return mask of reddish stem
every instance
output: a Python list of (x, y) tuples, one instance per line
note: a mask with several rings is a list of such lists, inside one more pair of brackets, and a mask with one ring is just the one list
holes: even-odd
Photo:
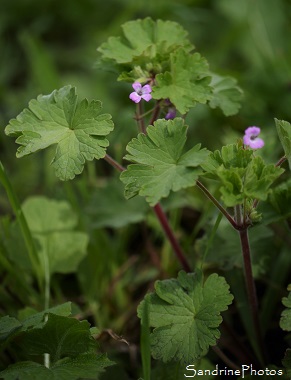
[(191, 269), (189, 264), (177, 240), (174, 235), (173, 231), (168, 222), (168, 220), (160, 204), (159, 203), (153, 207), (153, 209), (167, 237), (170, 242), (175, 253), (182, 266), (186, 272), (191, 272)]
[[(166, 235), (172, 247), (172, 248), (176, 255), (182, 266), (186, 272), (191, 272), (191, 269), (185, 256), (174, 234), (172, 229), (169, 224), (167, 217), (164, 212), (160, 204), (155, 205), (153, 209)], [(107, 154), (106, 154), (104, 158), (107, 162), (121, 172), (125, 171), (126, 169), (112, 158), (112, 157)]]
[(241, 246), (243, 257), (246, 286), (249, 304), (251, 311), (252, 318), (254, 329), (255, 335), (262, 354), (263, 356), (265, 351), (262, 338), (260, 324), (259, 320), (258, 305), (256, 290), (255, 284), (253, 276), (252, 269), (251, 256), (249, 243), (248, 232), (247, 228), (239, 230), (239, 234)]

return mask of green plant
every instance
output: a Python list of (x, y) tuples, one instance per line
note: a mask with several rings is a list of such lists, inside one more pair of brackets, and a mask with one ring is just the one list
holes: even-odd
[[(251, 242), (256, 243), (256, 236), (269, 237), (268, 219), (283, 220), (290, 224), (290, 183), (282, 166), (291, 161), (291, 126), (287, 121), (274, 120), (285, 155), (275, 164), (266, 163), (256, 148), (263, 147), (254, 144), (260, 130), (256, 127), (246, 130), (246, 137), (213, 152), (201, 147), (200, 142), (187, 140), (188, 127), (185, 121), (188, 111), (200, 103), (212, 108), (220, 108), (225, 116), (237, 114), (243, 93), (233, 78), (220, 76), (209, 69), (206, 59), (196, 52), (184, 29), (178, 23), (147, 18), (124, 23), (122, 36), (110, 38), (97, 49), (102, 54), (96, 66), (119, 73), (118, 80), (133, 83), (134, 91), (129, 96), (136, 104), (135, 118), (140, 133), (128, 143), (124, 159), (130, 163), (125, 167), (106, 152), (114, 125), (111, 115), (103, 114), (101, 101), (78, 100), (76, 89), (71, 86), (66, 86), (47, 95), (41, 95), (8, 124), (5, 130), (7, 135), (16, 137), (19, 145), (17, 156), (22, 157), (50, 147), (57, 146), (51, 162), (56, 174), (63, 181), (71, 180), (82, 172), (86, 161), (103, 159), (119, 172), (126, 200), (138, 196), (144, 197), (156, 216), (182, 269), (176, 277), (156, 281), (154, 291), (149, 293), (139, 305), (138, 312), (142, 325), (142, 354), (145, 379), (150, 379), (151, 373), (149, 350), (156, 361), (180, 363), (173, 378), (180, 376), (182, 366), (184, 371), (213, 370), (214, 362), (205, 358), (211, 346), (218, 358), (239, 375), (244, 377), (243, 366), (267, 374), (268, 357), (265, 334), (272, 316), (267, 306), (272, 298), (272, 288), (265, 289), (260, 315), (255, 278), (268, 271), (276, 282), (283, 260), (290, 266), (290, 260), (285, 258), (285, 246), (281, 244), (279, 259), (275, 261), (273, 270), (264, 263), (272, 259), (270, 251), (263, 245), (263, 259), (251, 254)], [(27, 378), (40, 369), (49, 380), (63, 365), (77, 369), (62, 378), (97, 377), (99, 369), (113, 364), (102, 356), (96, 356), (92, 334), (87, 322), (79, 322), (49, 309), (52, 274), (74, 272), (86, 254), (89, 236), (77, 230), (77, 218), (67, 202), (58, 202), (39, 197), (29, 200), (20, 206), (2, 165), (0, 177), (18, 220), (27, 249), (33, 275), (38, 281), (40, 294), (44, 294), (44, 311), (32, 325), (32, 330), (27, 332), (25, 322), (9, 317), (1, 318), (4, 344), (8, 346), (13, 339), (19, 338), (28, 355), (44, 355), (44, 364), (28, 361), (15, 363), (0, 373), (6, 379)], [(211, 204), (221, 213), (205, 223), (205, 236), (197, 242), (195, 259), (185, 253), (174, 232), (161, 202), (179, 190), (191, 195), (194, 188), (199, 189)], [(114, 209), (105, 190), (100, 200), (108, 203), (106, 210), (114, 221), (109, 226), (121, 226), (144, 218), (146, 207), (142, 200), (136, 200), (141, 214), (134, 213), (135, 207), (129, 208), (129, 215), (120, 208)], [(249, 342), (250, 355), (245, 356), (245, 349), (234, 332), (234, 319), (240, 317)], [(74, 339), (64, 344), (61, 333), (74, 328), (86, 336), (84, 347), (74, 346)], [(224, 323), (237, 347), (233, 358), (228, 357), (229, 345), (223, 343), (219, 328), (223, 319), (221, 313), (225, 316)], [(289, 331), (290, 315), (284, 311), (281, 327)], [(56, 328), (60, 329), (55, 336), (51, 335), (50, 346), (43, 342), (46, 335)], [(283, 365), (290, 371), (289, 354), (288, 350)], [(81, 364), (85, 356), (88, 361), (88, 374)], [(283, 375), (282, 368), (274, 368), (272, 374)], [(125, 275), (126, 269), (117, 277), (117, 283)], [(155, 370), (164, 370), (158, 363)], [(111, 265), (109, 256), (106, 265)], [(234, 298), (237, 306), (231, 305)], [(102, 309), (95, 313), (102, 314)]]

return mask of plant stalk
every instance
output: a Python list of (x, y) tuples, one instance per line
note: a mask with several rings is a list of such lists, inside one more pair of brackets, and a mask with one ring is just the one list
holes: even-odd
[[(176, 255), (182, 266), (186, 272), (191, 272), (191, 269), (185, 256), (174, 234), (172, 229), (169, 224), (168, 220), (160, 204), (158, 203), (157, 205), (153, 207), (153, 209), (166, 235), (172, 247), (172, 248)], [(104, 158), (108, 163), (121, 172), (122, 172), (126, 169), (112, 158), (112, 157), (107, 154), (106, 154)]]
[(238, 226), (236, 222), (227, 211), (217, 200), (208, 190), (201, 182), (197, 180), (196, 183), (197, 187), (201, 189), (206, 196), (220, 211), (227, 219), (233, 227), (233, 228), (237, 230), (238, 228)]
[(191, 272), (191, 268), (178, 242), (173, 232), (173, 231), (168, 222), (168, 220), (160, 204), (159, 203), (153, 207), (153, 209), (167, 237), (170, 242), (173, 249), (177, 257), (183, 268), (187, 273)]
[(251, 255), (247, 228), (239, 230), (239, 234), (241, 246), (243, 257), (245, 278), (246, 284), (247, 293), (251, 315), (253, 323), (254, 332), (258, 343), (258, 346), (261, 352), (261, 358), (262, 363), (265, 356), (265, 351), (262, 338), (260, 325), (259, 318), (258, 307), (258, 303), (255, 284), (252, 271)]
[(153, 124), (157, 119), (159, 115), (160, 111), (160, 106), (159, 101), (158, 101), (154, 109), (152, 116), (150, 120), (149, 125), (153, 125)]

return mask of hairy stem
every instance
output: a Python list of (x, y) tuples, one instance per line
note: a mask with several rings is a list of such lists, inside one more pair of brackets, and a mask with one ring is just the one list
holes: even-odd
[(105, 162), (106, 161), (112, 166), (119, 171), (122, 172), (126, 170), (124, 167), (111, 157), (110, 155), (106, 154), (104, 158)]
[(246, 284), (247, 293), (251, 315), (253, 323), (254, 331), (261, 353), (263, 359), (265, 350), (264, 348), (259, 319), (258, 307), (258, 303), (255, 284), (253, 276), (252, 269), (251, 256), (249, 243), (248, 232), (247, 228), (239, 230), (239, 234), (241, 246), (243, 257), (245, 278)]
[(153, 111), (152, 116), (150, 120), (149, 125), (153, 125), (153, 124), (158, 118), (160, 111), (160, 105), (159, 100), (156, 104), (156, 105)]
[(200, 188), (207, 197), (221, 212), (227, 219), (233, 227), (234, 229), (238, 229), (238, 226), (236, 222), (227, 211), (217, 200), (208, 190), (200, 181), (196, 181), (196, 184), (198, 188)]
[(238, 205), (234, 206), (234, 212), (235, 218), (234, 218), (236, 223), (238, 227), (242, 227), (244, 223), (243, 215), (242, 211), (242, 207), (239, 203)]
[(285, 157), (284, 155), (283, 157), (281, 157), (275, 165), (277, 167), (281, 166), (287, 159), (286, 155)]
[[(153, 209), (171, 245), (173, 250), (175, 253), (182, 266), (186, 272), (191, 272), (191, 268), (174, 234), (172, 229), (169, 224), (168, 220), (160, 204), (157, 204)], [(104, 158), (108, 163), (121, 172), (122, 172), (126, 169), (112, 158), (107, 153)]]
[(191, 272), (191, 268), (173, 232), (173, 231), (168, 222), (168, 220), (160, 204), (159, 203), (153, 207), (153, 209), (167, 237), (170, 242), (173, 249), (177, 257), (183, 268), (186, 272)]

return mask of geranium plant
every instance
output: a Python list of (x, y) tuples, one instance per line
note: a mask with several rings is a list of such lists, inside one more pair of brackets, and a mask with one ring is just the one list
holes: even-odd
[[(162, 378), (157, 374), (162, 367), (167, 372), (176, 364), (176, 378), (194, 377), (194, 371), (213, 370), (218, 360), (237, 375), (247, 378), (241, 367), (246, 364), (250, 369), (282, 377), (291, 370), (289, 348), (282, 364), (272, 362), (272, 353), (266, 342), (268, 320), (263, 318), (267, 306), (259, 300), (256, 284), (262, 265), (255, 249), (259, 239), (265, 237), (268, 219), (287, 221), (290, 228), (291, 202), (290, 181), (288, 171), (291, 166), (291, 125), (286, 121), (274, 120), (284, 153), (277, 163), (266, 163), (260, 152), (269, 141), (263, 140), (264, 128), (245, 126), (245, 135), (236, 141), (212, 152), (194, 139), (188, 140), (187, 112), (199, 103), (212, 108), (220, 108), (226, 117), (235, 114), (239, 111), (242, 92), (235, 79), (211, 72), (206, 59), (196, 52), (185, 30), (175, 22), (147, 18), (124, 23), (121, 36), (111, 37), (98, 48), (99, 56), (98, 67), (111, 70), (118, 74), (117, 79), (128, 83), (128, 101), (132, 103), (138, 130), (137, 136), (127, 143), (124, 162), (119, 162), (107, 152), (111, 132), (119, 119), (102, 112), (101, 100), (78, 99), (76, 88), (69, 85), (30, 101), (28, 106), (5, 127), (5, 134), (16, 138), (18, 158), (35, 153), (52, 146), (56, 149), (51, 163), (58, 178), (63, 181), (72, 180), (83, 171), (87, 161), (103, 159), (120, 173), (120, 179), (124, 186), (124, 202), (137, 196), (144, 198), (156, 216), (181, 269), (174, 278), (165, 274), (144, 297), (136, 310), (141, 322), (141, 338), (142, 376), (145, 380)], [(85, 254), (89, 236), (77, 230), (77, 222), (70, 205), (65, 201), (52, 201), (39, 197), (20, 205), (5, 170), (1, 164), (0, 178), (10, 200), (23, 236), (39, 289), (44, 295), (44, 310), (40, 312), (33, 311), (21, 319), (5, 315), (0, 321), (2, 343), (5, 348), (18, 343), (27, 356), (0, 372), (2, 379), (31, 379), (41, 375), (42, 379), (63, 379), (96, 378), (102, 369), (113, 364), (105, 355), (96, 353), (96, 337), (101, 332), (87, 322), (70, 318), (71, 309), (68, 304), (50, 308), (51, 274), (74, 272)], [(185, 251), (172, 227), (162, 202), (174, 193), (192, 191), (195, 187), (205, 196), (205, 201), (215, 205), (215, 211), (205, 227), (203, 237), (195, 242), (195, 247)], [(290, 302), (288, 296), (283, 302), (287, 309), (283, 312), (280, 324), (283, 330), (291, 331)], [(248, 342), (242, 342), (239, 335), (243, 330)], [(270, 290), (265, 289), (266, 301), (271, 297)], [(39, 209), (46, 209), (46, 214), (40, 218)], [(39, 360), (39, 355), (44, 355), (43, 365)], [(161, 362), (168, 363), (167, 371)]]

